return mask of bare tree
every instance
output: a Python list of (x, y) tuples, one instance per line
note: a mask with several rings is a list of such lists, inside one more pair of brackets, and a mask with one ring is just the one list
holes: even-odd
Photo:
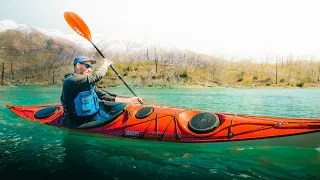
[(318, 78), (318, 82), (320, 82), (320, 65), (319, 63), (319, 67)]
[(146, 51), (147, 61), (149, 61), (149, 57), (148, 46), (148, 42), (147, 44), (147, 50)]
[(174, 62), (175, 56), (174, 52), (170, 52), (172, 53), (169, 53), (169, 56), (171, 60), (171, 63), (173, 66)]
[(161, 51), (161, 60), (162, 64), (164, 60), (164, 53), (162, 49)]
[(2, 67), (1, 80), (2, 84), (4, 84), (4, 63), (2, 63)]
[(149, 57), (148, 46), (148, 41), (147, 28), (146, 30), (146, 44), (147, 42), (146, 46), (147, 44), (146, 51), (147, 61), (149, 61)]
[(291, 52), (287, 58), (287, 65), (290, 66), (291, 64), (292, 59), (293, 61), (293, 56)]
[(29, 68), (27, 63), (26, 63), (24, 68), (25, 78), (26, 83), (28, 79), (28, 68)]
[(158, 69), (158, 59), (156, 47), (156, 43), (154, 47), (155, 59), (156, 73), (157, 75)]
[(274, 84), (277, 84), (278, 80), (278, 57), (276, 57), (276, 83)]
[(14, 79), (13, 72), (13, 63), (11, 62), (10, 66), (11, 76), (12, 81)]

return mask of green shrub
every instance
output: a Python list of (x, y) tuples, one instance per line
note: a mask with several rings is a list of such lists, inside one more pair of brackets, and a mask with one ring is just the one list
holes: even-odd
[(243, 72), (239, 72), (241, 73), (237, 75), (237, 82), (240, 82), (244, 80), (244, 74), (246, 74), (242, 71)]
[(135, 66), (134, 69), (134, 71), (138, 71), (139, 70), (139, 66)]
[(188, 79), (189, 77), (187, 70), (186, 70), (181, 74), (179, 75), (181, 78)]
[(265, 81), (266, 82), (266, 86), (271, 86), (269, 85), (273, 84), (273, 81), (271, 77), (267, 77)]
[(237, 82), (240, 82), (244, 80), (243, 76), (241, 76), (237, 78)]
[(125, 68), (125, 71), (130, 71), (128, 72), (133, 71), (133, 67), (129, 65)]
[(258, 78), (258, 76), (256, 75), (255, 76), (254, 75), (252, 79), (254, 80), (257, 80)]
[(301, 81), (296, 83), (297, 87), (303, 87), (304, 83), (305, 82)]

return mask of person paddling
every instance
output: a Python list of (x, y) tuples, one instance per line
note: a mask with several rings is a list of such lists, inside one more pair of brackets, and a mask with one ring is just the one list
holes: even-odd
[(140, 97), (136, 97), (127, 98), (129, 97), (120, 96), (110, 93), (95, 85), (99, 81), (106, 75), (108, 68), (113, 62), (108, 59), (104, 58), (103, 59), (104, 62), (96, 72), (92, 72), (92, 65), (96, 63), (96, 61), (85, 56), (79, 56), (74, 59), (74, 72), (66, 75), (63, 84), (62, 94), (60, 99), (65, 113), (65, 117), (63, 120), (62, 124), (68, 126), (72, 126), (76, 127), (82, 124), (93, 120), (94, 117), (99, 110), (99, 100), (118, 102), (133, 103), (139, 103)]

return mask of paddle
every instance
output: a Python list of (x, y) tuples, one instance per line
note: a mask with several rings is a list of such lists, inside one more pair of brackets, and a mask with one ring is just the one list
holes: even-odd
[[(84, 21), (76, 14), (72, 12), (65, 12), (64, 15), (64, 17), (67, 22), (72, 29), (77, 33), (89, 41), (104, 59), (105, 57), (102, 53), (96, 46), (93, 42), (92, 39), (90, 31), (88, 27)], [(137, 96), (123, 79), (122, 77), (116, 70), (113, 66), (112, 63), (110, 66), (111, 68), (125, 85), (131, 92), (134, 96)], [(138, 99), (141, 104), (143, 104), (144, 103), (140, 100), (142, 99)]]

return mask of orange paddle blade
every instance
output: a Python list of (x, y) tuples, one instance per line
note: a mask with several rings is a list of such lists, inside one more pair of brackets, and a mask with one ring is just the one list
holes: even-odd
[(64, 17), (67, 22), (72, 29), (80, 35), (87, 39), (88, 41), (92, 42), (91, 34), (89, 29), (85, 22), (76, 14), (72, 12), (65, 12), (64, 15)]

